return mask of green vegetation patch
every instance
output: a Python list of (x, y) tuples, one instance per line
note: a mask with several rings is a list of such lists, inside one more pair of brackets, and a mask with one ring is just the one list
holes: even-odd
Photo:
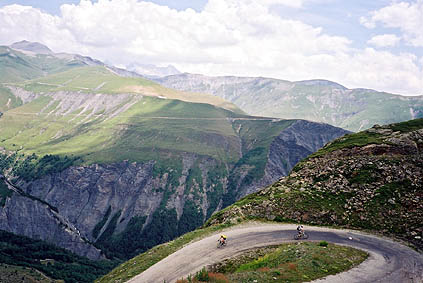
[(386, 203), (387, 200), (392, 197), (397, 197), (404, 193), (411, 192), (415, 189), (411, 184), (411, 182), (407, 180), (404, 180), (406, 181), (388, 183), (380, 187), (376, 190), (376, 196), (374, 200), (382, 204)]
[[(145, 235), (141, 232), (144, 224), (147, 218), (146, 216), (133, 216), (130, 220), (124, 230), (120, 233), (112, 237), (108, 246), (110, 253), (121, 258), (129, 258), (139, 253), (138, 249), (140, 245), (140, 242), (143, 243), (145, 239)], [(152, 237), (156, 237), (153, 234)], [(109, 248), (113, 246), (113, 249)]]
[[(202, 191), (203, 186), (203, 182), (202, 173), (201, 169), (196, 165), (189, 169), (188, 174), (186, 181), (186, 187), (185, 194), (187, 194), (191, 191), (195, 192), (199, 190)], [(194, 188), (195, 184), (198, 184), (198, 189)]]
[(61, 172), (72, 165), (79, 158), (73, 158), (66, 156), (50, 155), (46, 155), (40, 158), (34, 154), (18, 162), (18, 166), (13, 169), (13, 173), (19, 176), (28, 181), (37, 179), (44, 175)]
[(178, 222), (176, 210), (166, 208), (167, 201), (153, 213), (150, 222), (146, 224), (147, 216), (135, 216), (130, 219), (125, 229), (119, 233), (114, 233), (118, 221), (124, 221), (124, 218), (120, 218), (120, 212), (115, 213), (98, 239), (95, 244), (99, 249), (100, 247), (108, 258), (117, 258), (126, 260), (150, 249), (155, 246), (169, 241), (183, 234), (193, 230), (202, 224), (204, 217), (201, 209), (191, 200), (187, 200), (184, 206), (183, 212)]
[(80, 158), (66, 156), (52, 155), (48, 154), (41, 157), (35, 154), (28, 155), (16, 153), (10, 154), (9, 155), (0, 153), (0, 173), (12, 167), (12, 175), (19, 177), (27, 181), (35, 180), (43, 176), (48, 174), (61, 172), (72, 165)]
[(71, 68), (80, 67), (86, 65), (83, 61), (69, 61), (69, 58), (60, 58), (46, 54), (27, 55), (24, 53), (5, 46), (0, 46), (0, 82), (19, 82), (39, 77), (43, 77), (47, 74), (62, 72)]
[(93, 237), (96, 238), (97, 238), (101, 230), (109, 218), (109, 217), (111, 213), (111, 206), (109, 206), (109, 207), (105, 214), (100, 222), (96, 224), (92, 232)]
[(203, 223), (204, 216), (202, 210), (197, 206), (195, 204), (192, 200), (187, 200), (185, 203), (181, 217), (178, 224), (178, 232), (179, 234), (183, 234), (193, 230), (198, 227), (200, 227)]
[(119, 219), (121, 214), (121, 210), (120, 210), (114, 214), (108, 225), (105, 230), (100, 237), (99, 242), (104, 241), (110, 237), (111, 237), (114, 232), (116, 228), (118, 219)]
[(333, 151), (345, 148), (360, 147), (371, 144), (381, 144), (383, 141), (383, 135), (375, 133), (364, 131), (362, 132), (346, 135), (338, 139), (324, 147), (315, 153), (308, 157), (317, 157)]
[(109, 273), (101, 278), (96, 280), (96, 282), (112, 282), (116, 283), (121, 282), (125, 282), (131, 278), (141, 273), (164, 258), (182, 248), (187, 244), (191, 242), (205, 237), (223, 229), (233, 225), (228, 224), (221, 224), (223, 225), (218, 225), (196, 230), (183, 235), (172, 241), (157, 246), (141, 254), (118, 266)]
[(0, 207), (4, 207), (6, 200), (9, 196), (10, 198), (13, 193), (13, 191), (9, 190), (7, 185), (4, 181), (0, 179)]
[(314, 153), (310, 155), (295, 165), (292, 171), (297, 172), (301, 170), (305, 165), (305, 164), (309, 159), (318, 157), (323, 156), (331, 152), (342, 149), (346, 148), (361, 147), (371, 144), (382, 144), (384, 136), (378, 133), (374, 133), (365, 131), (357, 133), (349, 134), (337, 139), (334, 141), (328, 144)]
[(21, 105), (22, 105), (22, 101), (20, 99), (13, 95), (9, 89), (5, 87), (0, 85), (0, 112), (4, 112), (8, 110), (12, 109)]
[(36, 240), (26, 237), (17, 235), (4, 231), (0, 230), (0, 263), (10, 265), (19, 266), (36, 269), (53, 279), (61, 279), (67, 282), (93, 282), (94, 279), (106, 273), (115, 266), (117, 262), (101, 260), (102, 261), (93, 261), (84, 257), (78, 256), (66, 250), (40, 240)]
[(24, 87), (26, 90), (35, 92), (62, 91), (72, 91), (103, 92), (113, 93), (120, 92), (121, 88), (127, 85), (150, 86), (154, 86), (158, 87), (157, 83), (141, 78), (137, 78), (121, 77), (114, 74), (102, 66), (85, 66), (83, 67), (73, 68), (66, 71), (35, 79), (31, 81), (25, 82)]
[(408, 132), (409, 132), (421, 129), (423, 128), (423, 118), (419, 118), (421, 119), (416, 119), (408, 121), (395, 124), (390, 126), (390, 127), (393, 131)]
[(350, 183), (366, 184), (369, 183), (377, 181), (376, 176), (379, 171), (380, 171), (375, 164), (367, 164), (358, 170), (354, 171), (349, 178)]
[(206, 215), (206, 220), (210, 217), (217, 208), (224, 193), (223, 184), (224, 177), (228, 174), (226, 169), (221, 162), (220, 164), (215, 165), (217, 166), (207, 172), (207, 177), (206, 182), (209, 187), (214, 187), (214, 191), (206, 191), (207, 196), (207, 200), (209, 205)]
[(55, 280), (48, 277), (39, 271), (33, 268), (29, 268), (25, 267), (9, 265), (4, 264), (0, 264), (0, 282), (5, 283), (23, 283), (32, 282), (47, 283), (64, 282), (60, 280)]
[[(203, 278), (208, 278), (207, 282), (302, 282), (309, 281), (335, 274), (348, 270), (364, 261), (369, 256), (366, 252), (349, 247), (335, 245), (324, 242), (319, 243), (309, 242), (302, 242), (298, 243), (289, 243), (274, 247), (256, 249), (231, 259), (226, 260), (222, 263), (211, 267), (208, 273), (204, 270), (200, 271), (191, 282), (204, 282)], [(181, 283), (189, 280), (180, 280)]]

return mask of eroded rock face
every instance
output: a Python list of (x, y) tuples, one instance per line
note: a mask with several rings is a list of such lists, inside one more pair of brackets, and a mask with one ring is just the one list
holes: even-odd
[(96, 240), (91, 233), (95, 225), (102, 219), (109, 207), (111, 207), (112, 215), (118, 211), (122, 211), (117, 228), (117, 232), (123, 229), (134, 215), (151, 215), (157, 208), (163, 196), (163, 192), (156, 191), (166, 183), (166, 178), (154, 178), (152, 171), (154, 162), (142, 164), (138, 163), (121, 162), (116, 164), (102, 165), (96, 164), (85, 167), (71, 167), (58, 174), (50, 175), (30, 183), (23, 184), (22, 188), (28, 193), (44, 200), (57, 208), (64, 217), (79, 228), (86, 237), (92, 241)]
[(283, 221), (289, 220), (304, 223), (323, 225), (333, 225), (374, 230), (378, 232), (404, 239), (422, 250), (423, 225), (423, 129), (406, 132), (397, 131), (388, 126), (383, 127), (377, 126), (366, 132), (377, 135), (377, 140), (366, 145), (346, 147), (323, 154), (300, 163), (294, 172), (270, 186), (249, 197), (249, 201), (243, 201), (242, 205), (235, 205), (224, 211), (211, 220), (210, 224), (232, 221), (237, 218), (256, 218)]
[(39, 95), (35, 93), (27, 91), (21, 88), (10, 86), (7, 87), (12, 91), (12, 92), (15, 96), (22, 100), (22, 102), (23, 104), (28, 103), (34, 100), (39, 97)]
[(242, 191), (239, 198), (251, 193), (256, 192), (258, 188), (264, 187), (276, 181), (281, 177), (277, 176), (286, 176), (297, 163), (322, 147), (327, 143), (345, 134), (349, 133), (348, 131), (333, 127), (326, 124), (307, 121), (303, 120), (299, 120), (280, 133), (271, 144), (268, 156), (268, 160), (266, 165), (264, 177), (260, 181), (253, 184), (253, 185)]
[(18, 193), (14, 192), (11, 197), (7, 199), (4, 207), (0, 207), (0, 229), (8, 231), (13, 233), (47, 241), (58, 246), (68, 249), (79, 255), (87, 257), (95, 260), (103, 258), (100, 250), (96, 248), (84, 238), (78, 230), (61, 215), (53, 210), (47, 205), (33, 199), (23, 196)]

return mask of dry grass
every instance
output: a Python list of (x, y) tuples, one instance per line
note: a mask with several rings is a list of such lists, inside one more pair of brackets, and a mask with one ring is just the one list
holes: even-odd
[(223, 283), (227, 283), (231, 282), (229, 280), (224, 274), (220, 273), (209, 273), (210, 282)]
[(297, 264), (293, 263), (288, 263), (287, 266), (288, 269), (291, 270), (296, 270), (297, 268)]

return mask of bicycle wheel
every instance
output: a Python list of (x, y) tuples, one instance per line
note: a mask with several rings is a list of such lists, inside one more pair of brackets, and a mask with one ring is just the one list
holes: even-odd
[(304, 233), (302, 237), (304, 239), (308, 239), (309, 237), (309, 235), (305, 233)]
[(295, 234), (294, 237), (295, 240), (301, 239), (300, 238), (299, 234)]

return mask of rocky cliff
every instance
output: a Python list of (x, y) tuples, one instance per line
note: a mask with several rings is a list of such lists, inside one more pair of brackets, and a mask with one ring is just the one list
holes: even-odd
[(257, 182), (243, 190), (237, 195), (237, 199), (248, 194), (256, 191), (261, 188), (273, 183), (281, 177), (278, 176), (286, 176), (297, 163), (307, 156), (315, 152), (329, 142), (342, 135), (349, 133), (348, 131), (344, 131), (326, 124), (313, 122), (302, 120), (298, 120), (281, 132), (272, 142), (270, 146), (263, 178)]
[(423, 248), (423, 119), (384, 126), (376, 126), (366, 131), (346, 136), (336, 140), (298, 164), (290, 175), (268, 187), (239, 201), (232, 206), (216, 214), (208, 223), (212, 224), (246, 218), (255, 218), (279, 221), (294, 221), (298, 223), (306, 223), (324, 225), (332, 225), (371, 230), (404, 239), (418, 247)]
[(0, 181), (4, 187), (5, 183), (9, 192), (2, 205), (0, 205), (0, 229), (11, 232), (16, 234), (28, 236), (34, 239), (41, 239), (75, 252), (80, 255), (93, 259), (98, 259), (102, 258), (101, 251), (93, 246), (80, 232), (75, 226), (59, 213), (57, 208), (42, 200), (27, 194), (11, 184), (2, 175)]

